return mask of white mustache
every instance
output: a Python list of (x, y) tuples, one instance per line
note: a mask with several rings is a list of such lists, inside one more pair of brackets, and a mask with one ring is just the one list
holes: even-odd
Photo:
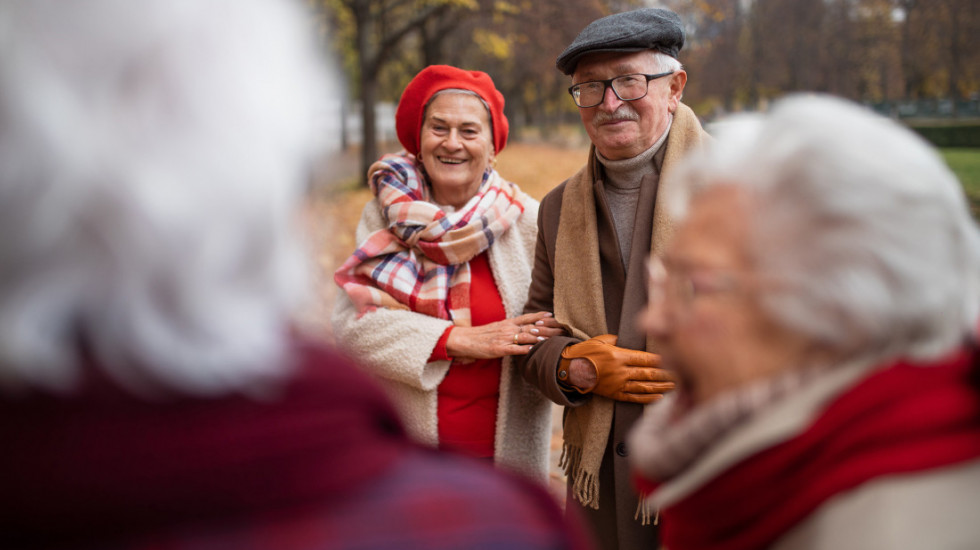
[(625, 103), (612, 113), (597, 111), (593, 119), (593, 124), (597, 126), (611, 122), (628, 121), (639, 121), (639, 114), (628, 104)]

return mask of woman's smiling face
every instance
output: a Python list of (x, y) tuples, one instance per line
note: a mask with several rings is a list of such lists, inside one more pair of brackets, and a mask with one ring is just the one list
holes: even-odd
[(488, 111), (479, 97), (470, 94), (453, 92), (436, 95), (428, 105), (421, 130), (419, 155), (429, 178), (435, 202), (460, 207), (476, 194), (482, 182), (483, 174), (490, 165), (493, 154), (493, 141)]

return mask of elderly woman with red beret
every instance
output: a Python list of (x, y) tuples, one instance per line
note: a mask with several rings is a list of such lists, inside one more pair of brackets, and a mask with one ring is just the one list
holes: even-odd
[(386, 383), (414, 437), (424, 443), (495, 461), (499, 466), (544, 480), (547, 474), (550, 431), (550, 403), (515, 371), (510, 356), (526, 354), (534, 343), (563, 332), (548, 311), (520, 315), (526, 298), (534, 256), (538, 203), (495, 171), (496, 155), (504, 148), (509, 130), (502, 96), (486, 73), (439, 65), (426, 67), (406, 86), (396, 112), (396, 130), (404, 152), (385, 156), (370, 167), (368, 176), (375, 198), (366, 205), (356, 234), (358, 249), (335, 273), (336, 282), (342, 289), (332, 317), (336, 340)]

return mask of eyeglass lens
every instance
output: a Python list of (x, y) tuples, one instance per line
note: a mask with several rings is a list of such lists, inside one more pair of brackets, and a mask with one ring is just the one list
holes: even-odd
[(670, 274), (661, 258), (653, 256), (648, 265), (651, 303), (662, 304), (671, 298), (681, 304), (687, 305), (692, 302), (697, 292), (691, 277), (680, 274)]
[[(644, 75), (626, 75), (611, 79), (611, 85), (615, 94), (620, 100), (627, 101), (639, 99), (646, 95), (648, 82)], [(580, 107), (599, 105), (603, 100), (607, 86), (610, 82), (604, 81), (594, 81), (581, 84), (573, 88), (573, 96)]]

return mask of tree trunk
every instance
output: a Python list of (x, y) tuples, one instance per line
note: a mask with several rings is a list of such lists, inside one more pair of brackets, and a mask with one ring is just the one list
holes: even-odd
[(905, 0), (899, 3), (904, 11), (904, 18), (901, 31), (901, 60), (906, 98), (917, 98), (919, 81), (917, 68), (912, 64), (915, 58), (915, 51), (912, 46), (911, 31), (911, 23), (912, 17), (917, 0)]
[(340, 139), (340, 147), (342, 151), (347, 151), (350, 145), (349, 141), (348, 114), (350, 107), (350, 101), (346, 89), (343, 89), (340, 98), (340, 130), (341, 134)]
[(356, 26), (355, 38), (358, 55), (359, 75), (359, 96), (361, 104), (361, 157), (359, 177), (362, 185), (367, 185), (367, 169), (377, 157), (375, 113), (374, 109), (377, 93), (377, 86), (375, 73), (372, 69), (373, 62), (370, 47), (369, 31), (370, 27), (370, 7), (363, 3), (352, 3), (351, 7)]
[(361, 171), (360, 169), (361, 184), (367, 186), (367, 170), (378, 157), (375, 105), (377, 97), (377, 80), (373, 74), (367, 74), (362, 70), (361, 86), (362, 124)]
[(948, 78), (948, 92), (952, 105), (952, 110), (951, 115), (955, 118), (958, 114), (957, 104), (960, 97), (959, 82), (959, 78), (961, 71), (960, 26), (959, 15), (954, 2), (946, 2), (948, 21), (950, 25), (949, 40), (950, 47), (949, 54), (949, 58), (950, 68)]

